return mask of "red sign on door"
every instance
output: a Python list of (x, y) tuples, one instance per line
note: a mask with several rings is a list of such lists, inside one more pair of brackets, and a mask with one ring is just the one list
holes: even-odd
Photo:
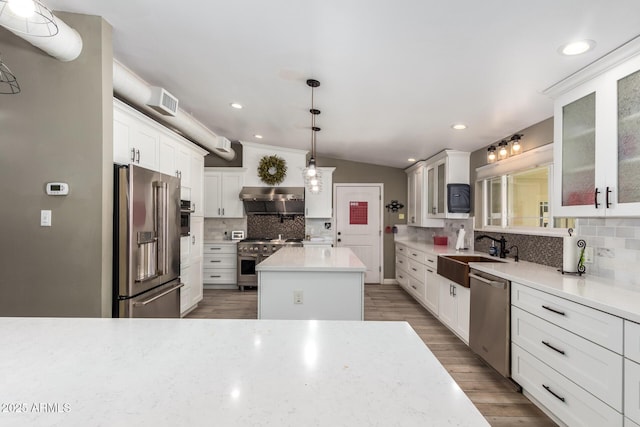
[(360, 201), (350, 201), (350, 208), (349, 223), (357, 225), (364, 225), (368, 224), (368, 202)]

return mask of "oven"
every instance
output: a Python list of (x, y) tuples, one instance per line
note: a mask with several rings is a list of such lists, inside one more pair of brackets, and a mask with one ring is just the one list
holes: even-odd
[(283, 247), (288, 246), (302, 246), (302, 239), (290, 239), (286, 240), (262, 238), (248, 238), (238, 242), (237, 282), (240, 290), (243, 291), (245, 287), (257, 287), (258, 283), (258, 279), (255, 269), (258, 264)]
[(188, 236), (190, 233), (190, 224), (191, 214), (193, 211), (191, 202), (187, 200), (181, 200), (180, 205), (180, 232), (181, 236)]

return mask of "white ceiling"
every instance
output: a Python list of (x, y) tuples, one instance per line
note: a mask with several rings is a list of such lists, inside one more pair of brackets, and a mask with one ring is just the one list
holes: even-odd
[[(316, 107), (323, 111), (318, 118), (318, 155), (398, 167), (408, 166), (408, 157), (423, 159), (445, 148), (472, 151), (553, 115), (552, 101), (540, 92), (640, 34), (640, 2), (636, 0), (545, 0), (525, 1), (503, 0), (394, 0), (238, 0), (234, 1), (158, 0), (43, 0), (52, 9), (103, 16), (113, 27), (114, 56), (151, 84), (162, 86), (179, 98), (181, 106), (216, 132), (232, 140), (257, 141), (252, 135), (263, 134), (262, 143), (302, 149), (310, 148), (310, 89), (305, 83), (307, 78), (317, 78), (322, 84), (315, 92)], [(593, 51), (573, 58), (558, 55), (558, 46), (575, 39), (592, 39), (598, 43)], [(454, 131), (449, 127), (458, 121), (469, 125), (466, 131)], [(241, 111), (228, 107), (232, 101), (245, 105)]]

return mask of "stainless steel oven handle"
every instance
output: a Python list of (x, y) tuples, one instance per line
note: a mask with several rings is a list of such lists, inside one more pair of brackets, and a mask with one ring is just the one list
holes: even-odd
[(469, 273), (469, 278), (472, 278), (480, 281), (493, 287), (495, 287), (501, 289), (505, 289), (506, 287), (506, 283), (501, 281), (493, 281), (474, 274), (473, 273)]
[(183, 282), (179, 284), (160, 294), (150, 298), (147, 300), (139, 302), (134, 303), (134, 306), (143, 306), (147, 305), (152, 302), (156, 301), (158, 299), (184, 286)]

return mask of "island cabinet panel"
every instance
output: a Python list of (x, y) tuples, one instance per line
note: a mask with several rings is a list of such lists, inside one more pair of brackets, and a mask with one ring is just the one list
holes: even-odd
[(237, 289), (237, 243), (233, 241), (208, 241), (204, 243), (203, 272), (203, 282), (205, 288), (232, 289)]
[(258, 291), (259, 295), (258, 319), (319, 320), (364, 320), (364, 273), (334, 272), (319, 272), (315, 271), (311, 274), (293, 271), (260, 271)]

